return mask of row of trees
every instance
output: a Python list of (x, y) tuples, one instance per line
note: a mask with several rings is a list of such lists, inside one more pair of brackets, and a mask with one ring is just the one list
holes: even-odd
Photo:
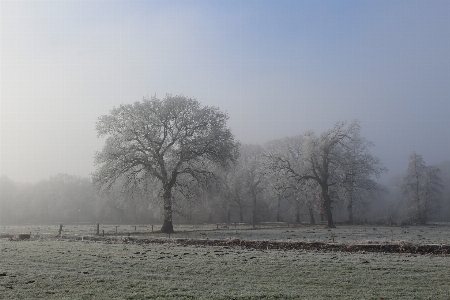
[[(118, 181), (109, 192), (100, 195), (90, 179), (63, 174), (59, 174), (33, 184), (22, 184), (14, 182), (2, 175), (0, 182), (0, 224), (27, 224), (96, 222), (121, 224), (128, 223), (160, 223), (162, 216), (162, 203), (157, 191), (150, 191), (136, 187), (133, 191), (125, 189), (123, 181)], [(261, 221), (315, 222), (315, 218), (321, 217), (320, 190), (307, 185), (298, 190), (286, 187), (284, 177), (274, 176), (269, 177), (262, 172), (260, 176), (253, 176), (254, 171), (264, 167), (259, 160), (243, 165), (244, 157), (261, 157), (274, 141), (264, 146), (256, 145), (242, 145), (238, 163), (226, 171), (218, 172), (218, 181), (208, 190), (197, 189), (195, 197), (188, 197), (175, 193), (173, 208), (175, 221), (182, 222), (252, 222), (256, 224)], [(392, 224), (399, 221), (413, 223), (424, 223), (428, 221), (450, 221), (450, 188), (448, 184), (441, 188), (441, 183), (450, 182), (450, 162), (440, 164), (438, 168), (434, 166), (426, 166), (419, 154), (412, 154), (407, 172), (385, 188), (387, 192), (371, 193), (365, 190), (350, 197), (342, 197), (347, 195), (343, 189), (333, 196), (334, 201), (332, 206), (333, 214), (341, 222), (347, 220), (362, 221), (366, 220)], [(419, 162), (427, 168), (413, 167)], [(417, 176), (412, 176), (414, 170), (421, 170)]]
[(60, 223), (68, 224), (72, 223), (92, 223), (96, 222), (109, 223), (142, 223), (158, 220), (152, 216), (159, 216), (152, 211), (147, 195), (138, 194), (138, 191), (131, 191), (123, 189), (120, 181), (109, 193), (100, 195), (90, 179), (66, 174), (58, 174), (45, 180), (40, 181), (34, 184), (26, 184), (14, 182), (4, 175), (0, 177), (0, 224), (37, 224)]
[[(279, 221), (286, 220), (300, 222), (300, 216), (306, 214), (310, 223), (316, 223), (316, 217), (320, 217), (327, 227), (334, 227), (333, 215), (345, 216), (350, 223), (367, 218), (367, 212), (374, 200), (386, 198), (387, 189), (375, 181), (385, 170), (378, 158), (369, 153), (372, 143), (361, 136), (359, 122), (337, 122), (333, 128), (319, 135), (311, 131), (295, 136), (272, 141), (262, 145), (242, 145), (236, 141), (226, 123), (228, 116), (215, 107), (203, 107), (195, 99), (168, 95), (162, 100), (153, 98), (115, 108), (109, 114), (99, 118), (97, 130), (100, 137), (106, 137), (105, 147), (94, 157), (98, 168), (90, 180), (67, 175), (59, 175), (33, 185), (19, 187), (3, 176), (0, 206), (0, 222), (8, 223), (26, 220), (75, 222), (112, 220), (122, 222), (147, 222), (163, 218), (162, 232), (173, 232), (173, 216), (189, 221), (249, 221), (255, 224), (261, 221)], [(404, 204), (408, 208), (406, 216), (412, 222), (425, 223), (442, 199), (439, 168), (426, 166), (419, 154), (412, 154), (406, 175), (397, 186), (401, 192), (395, 203), (391, 200), (385, 213), (390, 219)], [(18, 202), (29, 209), (30, 215), (17, 213)]]
[[(109, 189), (120, 179), (125, 179), (127, 186), (131, 189), (142, 184), (161, 191), (164, 210), (163, 232), (172, 232), (173, 199), (177, 193), (187, 198), (193, 197), (200, 190), (208, 190), (210, 183), (218, 178), (217, 173), (226, 172), (239, 160), (237, 169), (228, 176), (222, 176), (226, 183), (225, 187), (230, 190), (228, 196), (240, 205), (242, 195), (236, 189), (247, 189), (245, 197), (251, 197), (254, 208), (260, 196), (262, 184), (271, 185), (280, 197), (296, 198), (298, 203), (306, 200), (313, 223), (313, 206), (325, 217), (326, 227), (335, 227), (332, 216), (332, 207), (333, 197), (346, 197), (352, 221), (353, 219), (353, 200), (365, 193), (379, 191), (381, 187), (372, 179), (385, 170), (381, 165), (378, 159), (369, 153), (370, 143), (360, 136), (360, 126), (356, 121), (348, 125), (344, 122), (339, 122), (330, 130), (318, 136), (314, 132), (310, 131), (300, 136), (275, 142), (264, 152), (261, 147), (246, 148), (239, 159), (239, 146), (231, 132), (226, 126), (227, 115), (213, 107), (203, 107), (195, 100), (180, 96), (167, 95), (163, 101), (155, 97), (113, 109), (109, 115), (101, 116), (97, 125), (97, 130), (100, 137), (107, 137), (103, 150), (96, 155), (97, 170), (93, 177), (95, 183), (101, 187)], [(253, 214), (253, 222), (256, 222), (256, 210)], [(318, 192), (320, 197), (311, 197)]]
[(23, 184), (15, 183), (5, 176), (1, 177), (0, 187), (1, 191), (0, 198), (0, 220), (2, 224), (44, 223), (49, 222), (86, 222), (92, 220), (95, 214), (96, 193), (91, 181), (87, 178), (81, 178), (65, 174), (59, 174), (47, 180), (43, 180), (35, 184)]

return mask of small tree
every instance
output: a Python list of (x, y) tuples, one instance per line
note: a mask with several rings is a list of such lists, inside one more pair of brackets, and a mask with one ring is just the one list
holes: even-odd
[(200, 184), (205, 182), (214, 175), (210, 170), (211, 163), (224, 167), (231, 161), (235, 161), (237, 144), (231, 131), (226, 126), (227, 114), (214, 107), (202, 107), (198, 101), (182, 96), (175, 96), (167, 95), (162, 101), (154, 97), (128, 105), (123, 105), (112, 109), (109, 115), (100, 116), (96, 127), (99, 137), (107, 137), (105, 144), (101, 152), (96, 154), (95, 161), (98, 168), (93, 175), (94, 182), (107, 189), (119, 178), (123, 176), (129, 180), (135, 182), (145, 181), (149, 177), (156, 179), (160, 184), (161, 192), (164, 204), (164, 221), (161, 231), (167, 233), (173, 232), (172, 215), (172, 203), (173, 191), (179, 182), (191, 182)]
[(432, 166), (426, 166), (426, 165), (422, 157), (414, 152), (411, 156), (410, 154), (407, 172), (403, 179), (403, 183), (401, 187), (408, 206), (407, 214), (410, 221), (425, 225), (429, 219), (430, 215), (436, 211), (439, 200), (442, 194), (442, 182), (439, 176), (440, 172), (439, 168)]

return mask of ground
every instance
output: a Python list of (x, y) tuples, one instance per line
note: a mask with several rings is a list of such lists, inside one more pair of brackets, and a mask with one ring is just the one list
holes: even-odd
[[(450, 299), (450, 256), (408, 253), (352, 252), (338, 251), (253, 249), (233, 244), (220, 246), (186, 245), (182, 240), (224, 240), (288, 242), (311, 241), (334, 243), (367, 243), (449, 244), (449, 226), (401, 227), (345, 226), (329, 231), (318, 226), (288, 227), (252, 229), (243, 225), (231, 226), (187, 226), (175, 228), (178, 232), (170, 237), (151, 232), (151, 226), (120, 226), (116, 236), (114, 226), (102, 226), (106, 237), (93, 235), (93, 226), (63, 226), (63, 236), (54, 238), (60, 226), (0, 227), (0, 298), (9, 299), (326, 299)], [(31, 233), (31, 240), (16, 240), (16, 233)]]

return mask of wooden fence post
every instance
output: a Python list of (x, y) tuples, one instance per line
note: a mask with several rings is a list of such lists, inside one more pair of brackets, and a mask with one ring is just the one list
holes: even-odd
[(59, 233), (60, 237), (62, 234), (62, 229), (63, 231), (62, 227), (63, 229), (63, 224), (60, 224)]
[(97, 235), (99, 235), (99, 228), (100, 224), (98, 222), (97, 224)]

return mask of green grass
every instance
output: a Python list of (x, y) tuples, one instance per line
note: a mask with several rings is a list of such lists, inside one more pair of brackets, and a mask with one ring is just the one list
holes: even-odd
[(172, 245), (111, 244), (98, 242), (40, 239), (28, 241), (14, 241), (0, 239), (0, 275), (0, 295), (1, 299), (450, 299), (450, 257), (441, 256), (368, 253), (329, 253), (294, 251), (265, 251), (234, 249), (219, 247), (183, 247)]

